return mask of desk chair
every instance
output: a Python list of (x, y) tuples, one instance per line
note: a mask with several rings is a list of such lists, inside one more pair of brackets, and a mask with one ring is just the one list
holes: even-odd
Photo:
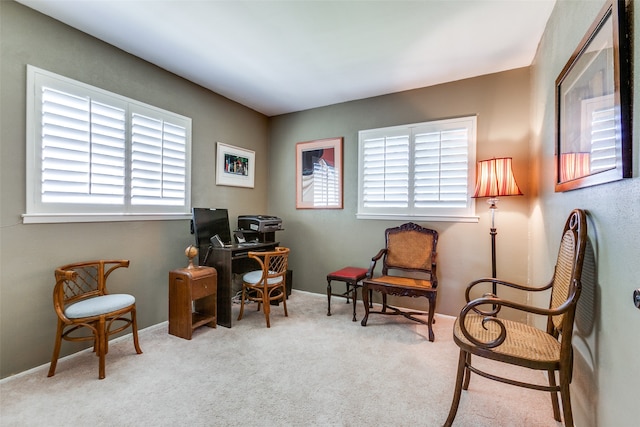
[(238, 321), (242, 319), (244, 312), (245, 299), (259, 303), (258, 304), (257, 312), (262, 305), (267, 327), (270, 328), (270, 306), (272, 301), (282, 301), (284, 309), (285, 316), (288, 316), (286, 301), (286, 276), (290, 249), (282, 247), (276, 247), (274, 251), (266, 251), (262, 252), (252, 251), (248, 252), (248, 257), (257, 261), (260, 266), (260, 269), (243, 274), (242, 296), (241, 305)]

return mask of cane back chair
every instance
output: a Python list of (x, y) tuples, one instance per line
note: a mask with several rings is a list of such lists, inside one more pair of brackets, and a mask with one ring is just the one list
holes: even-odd
[[(362, 281), (363, 286), (362, 294), (365, 311), (365, 315), (361, 322), (362, 326), (366, 326), (370, 313), (393, 315), (401, 315), (411, 320), (427, 325), (428, 329), (429, 341), (434, 341), (434, 335), (432, 327), (436, 305), (437, 289), (436, 260), (436, 247), (438, 239), (437, 231), (425, 228), (413, 223), (407, 223), (397, 227), (386, 229), (385, 233), (386, 245), (372, 259), (366, 279)], [(388, 295), (411, 297), (424, 297), (428, 299), (429, 306), (428, 313), (402, 309), (388, 305), (387, 300)], [(380, 311), (370, 311), (370, 300), (371, 291), (382, 293), (382, 307)], [(381, 276), (374, 277), (377, 263), (382, 258)], [(418, 315), (427, 315), (427, 320), (416, 317)]]
[(281, 301), (283, 304), (285, 316), (288, 316), (286, 301), (286, 274), (288, 266), (288, 256), (291, 249), (283, 247), (276, 247), (274, 251), (252, 251), (248, 252), (248, 257), (257, 261), (260, 266), (259, 270), (251, 271), (243, 275), (242, 296), (241, 305), (238, 320), (241, 320), (244, 314), (245, 300), (257, 302), (257, 312), (262, 305), (267, 327), (270, 328), (270, 310), (271, 302)]
[[(573, 326), (576, 308), (581, 291), (581, 278), (587, 238), (586, 216), (584, 211), (576, 209), (571, 212), (565, 224), (553, 276), (546, 286), (534, 288), (494, 279), (482, 279), (469, 283), (466, 292), (467, 303), (462, 310), (454, 325), (453, 339), (460, 349), (457, 376), (453, 400), (445, 426), (452, 426), (459, 405), (462, 389), (467, 390), (472, 372), (496, 381), (537, 390), (550, 392), (554, 416), (557, 421), (561, 421), (558, 399), (558, 391), (561, 397), (565, 426), (573, 426), (569, 387), (571, 381), (573, 360), (572, 345)], [(547, 371), (549, 386), (522, 382), (513, 379), (497, 376), (472, 365), (472, 355), (536, 370)], [(470, 301), (470, 292), (477, 284), (494, 284), (528, 292), (550, 291), (549, 308), (542, 308), (516, 303), (489, 293)], [(503, 306), (528, 313), (546, 317), (546, 331), (526, 324), (496, 317)], [(556, 371), (558, 371), (559, 386), (556, 381)]]
[[(93, 350), (99, 358), (99, 379), (105, 378), (105, 356), (108, 351), (108, 340), (110, 336), (131, 327), (135, 349), (138, 354), (142, 353), (138, 341), (135, 298), (127, 294), (109, 294), (106, 286), (107, 278), (117, 268), (129, 266), (129, 260), (97, 260), (66, 265), (55, 269), (56, 284), (53, 293), (54, 308), (58, 318), (55, 343), (48, 376), (54, 376), (61, 346), (62, 339), (69, 341), (93, 341)], [(89, 330), (90, 334), (77, 333), (80, 329), (86, 332), (85, 328)]]

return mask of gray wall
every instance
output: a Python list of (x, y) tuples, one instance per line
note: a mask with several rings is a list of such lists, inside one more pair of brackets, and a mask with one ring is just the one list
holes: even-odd
[[(529, 152), (529, 68), (524, 68), (446, 84), (279, 116), (271, 119), (270, 153), (269, 211), (287, 220), (281, 236), (292, 249), (291, 255), (295, 288), (319, 293), (325, 292), (327, 273), (348, 265), (368, 267), (371, 259), (384, 245), (384, 230), (406, 221), (356, 220), (357, 200), (357, 155), (359, 130), (477, 114), (477, 159), (483, 159), (500, 156), (513, 156), (515, 175), (525, 197), (506, 197), (500, 200), (497, 221), (498, 276), (521, 282), (527, 281), (527, 247)], [(478, 199), (476, 211), (480, 218), (478, 223), (431, 222), (414, 221), (439, 231), (438, 254), (439, 289), (437, 312), (456, 316), (464, 302), (464, 289), (470, 280), (491, 275), (490, 252), (490, 216), (486, 200)], [(297, 210), (295, 202), (295, 143), (328, 137), (344, 137), (344, 210)], [(428, 308), (425, 299), (408, 300), (401, 303), (424, 309)]]
[[(239, 214), (262, 212), (266, 210), (267, 180), (267, 138), (268, 120), (265, 116), (202, 88), (111, 46), (16, 3), (2, 0), (0, 4), (0, 85), (1, 89), (0, 168), (0, 376), (5, 377), (47, 362), (51, 356), (56, 320), (52, 306), (53, 270), (57, 266), (76, 261), (103, 258), (130, 259), (129, 270), (121, 270), (113, 276), (111, 292), (128, 291), (137, 298), (140, 329), (167, 320), (169, 270), (186, 266), (185, 248), (193, 242), (188, 220), (69, 224), (22, 224), (21, 214), (25, 212), (25, 157), (26, 65), (30, 64), (131, 98), (187, 116), (193, 119), (192, 182), (192, 206), (229, 208), (232, 221)], [(216, 140), (256, 151), (255, 189), (215, 186), (215, 144)], [(64, 343), (63, 354), (77, 351), (80, 347)]]
[[(554, 193), (554, 82), (603, 5), (603, 1), (577, 1), (559, 0), (556, 6), (541, 42), (532, 69), (531, 159), (537, 159), (532, 168), (531, 191), (538, 196), (532, 201), (530, 214), (531, 246), (531, 280), (538, 282), (551, 274), (554, 254), (563, 219), (571, 209), (578, 207), (588, 210), (590, 217), (590, 233), (596, 257), (596, 277), (594, 289), (583, 295), (578, 314), (591, 321), (579, 326), (574, 340), (576, 352), (572, 391), (576, 426), (636, 426), (640, 378), (640, 365), (637, 358), (640, 353), (640, 313), (632, 303), (632, 290), (640, 286), (638, 263), (640, 259), (640, 181), (638, 177), (640, 154), (638, 114), (634, 112), (633, 141), (634, 178), (598, 186), (562, 193)], [(638, 32), (640, 25), (638, 10), (632, 16), (635, 28), (633, 58), (638, 58), (640, 47)], [(640, 88), (636, 71), (633, 79), (635, 86), (633, 97), (636, 101), (640, 98)], [(594, 294), (592, 302), (587, 298)]]

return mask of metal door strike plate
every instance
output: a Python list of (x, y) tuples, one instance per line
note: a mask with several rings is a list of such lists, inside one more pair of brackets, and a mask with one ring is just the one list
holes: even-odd
[(640, 289), (636, 289), (633, 293), (634, 305), (638, 308), (640, 309)]

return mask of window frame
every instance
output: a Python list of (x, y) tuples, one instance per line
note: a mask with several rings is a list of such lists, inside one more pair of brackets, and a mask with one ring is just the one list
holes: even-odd
[[(358, 131), (358, 200), (356, 218), (361, 219), (388, 220), (418, 220), (440, 222), (478, 222), (479, 219), (475, 211), (475, 200), (471, 198), (475, 183), (475, 174), (477, 134), (477, 115), (459, 117), (372, 129)], [(463, 124), (468, 131), (467, 146), (467, 162), (466, 207), (453, 209), (433, 207), (429, 208), (415, 208), (415, 200), (408, 199), (409, 206), (405, 208), (394, 207), (380, 208), (364, 207), (364, 138), (368, 136), (383, 137), (396, 136), (403, 133), (409, 135), (409, 163), (407, 172), (409, 176), (409, 194), (412, 194), (415, 180), (414, 167), (416, 158), (415, 143), (415, 131), (427, 128), (442, 132)]]
[[(121, 221), (190, 219), (191, 189), (191, 168), (192, 122), (190, 118), (44, 70), (27, 64), (26, 165), (26, 213), (22, 215), (23, 223), (102, 222)], [(87, 97), (94, 101), (125, 110), (124, 130), (125, 188), (123, 204), (64, 203), (46, 203), (42, 201), (42, 99), (42, 89), (45, 86), (71, 95)], [(131, 183), (132, 117), (134, 113), (150, 115), (153, 119), (162, 120), (185, 128), (184, 165), (184, 204), (177, 205), (151, 204), (132, 204)]]

